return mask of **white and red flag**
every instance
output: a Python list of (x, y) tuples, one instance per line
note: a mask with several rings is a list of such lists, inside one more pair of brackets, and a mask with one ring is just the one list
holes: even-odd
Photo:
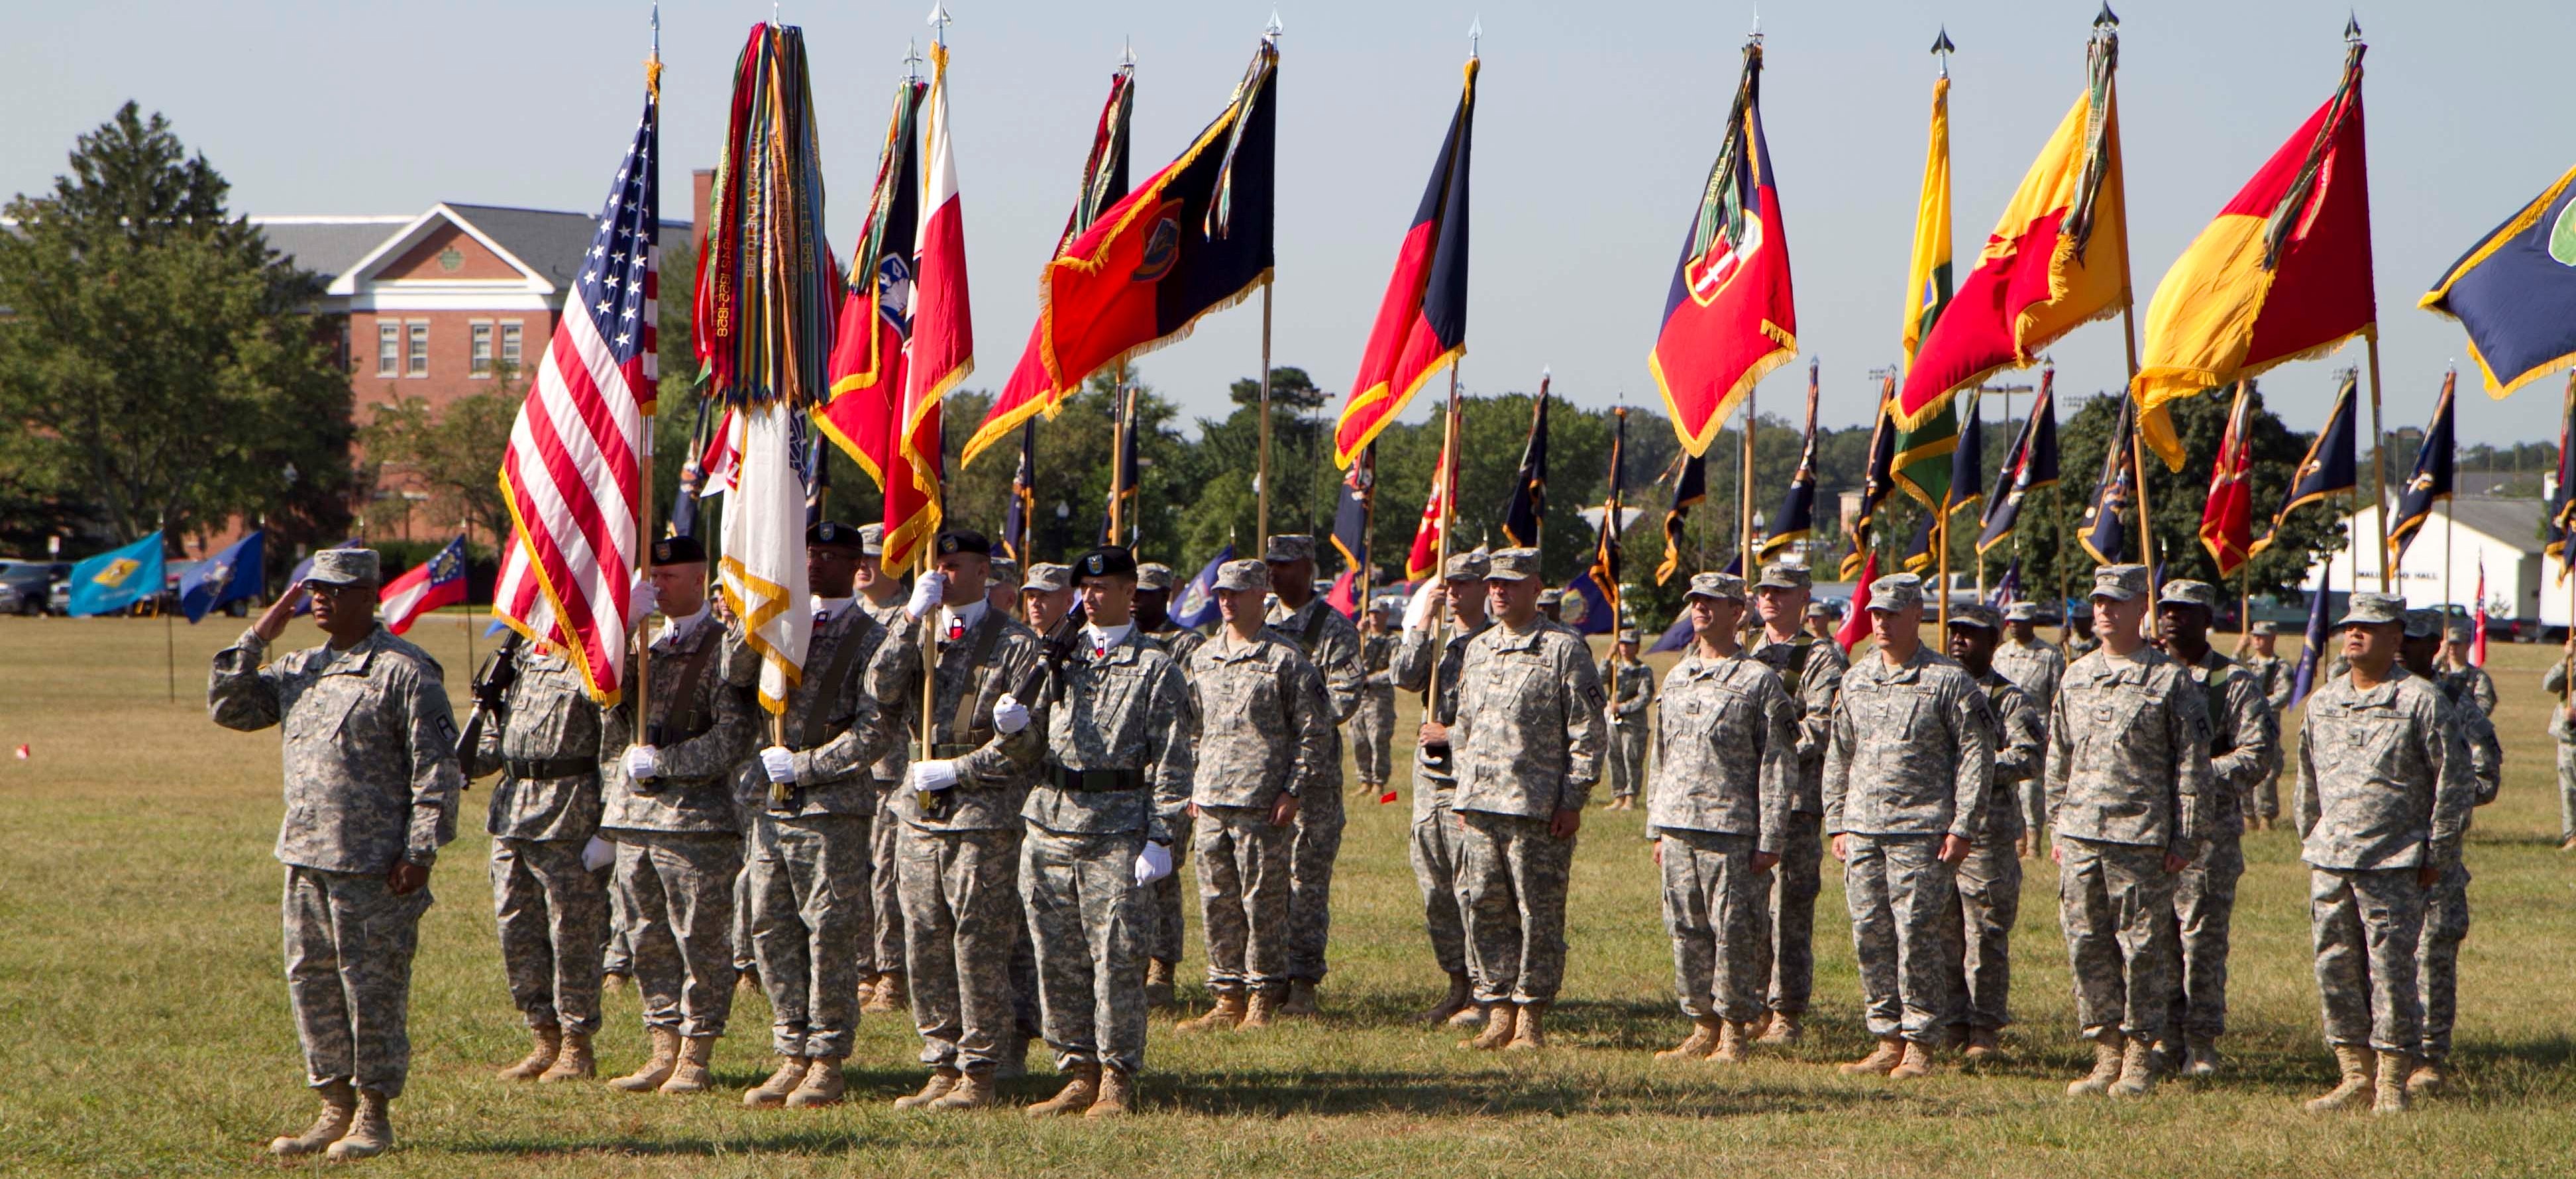
[[(911, 564), (939, 528), (944, 439), (940, 400), (974, 370), (974, 352), (959, 185), (948, 126), (947, 49), (935, 42), (931, 50), (932, 80), (923, 105), (924, 142), (920, 214), (915, 247), (914, 309), (900, 412), (896, 470), (889, 471), (883, 561), (889, 569)], [(897, 493), (908, 471), (910, 495)]]
[(459, 536), (421, 565), (380, 586), (379, 622), (395, 635), (405, 634), (419, 616), (443, 607), (465, 602), (467, 589), (467, 569), (463, 536)]
[(2481, 559), (2478, 568), (2477, 588), (2473, 606), (2473, 623), (2471, 647), (2469, 654), (2470, 663), (2474, 666), (2483, 667), (2487, 660), (2488, 625), (2483, 564)]
[(1455, 486), (1453, 458), (1446, 443), (1436, 466), (1433, 482), (1407, 556), (1406, 580), (1439, 580), (1446, 572), (1440, 568), (1441, 547), (1450, 499)]

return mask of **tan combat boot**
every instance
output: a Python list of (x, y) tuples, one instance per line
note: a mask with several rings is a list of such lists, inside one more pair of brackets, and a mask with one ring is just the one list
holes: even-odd
[(1967, 1045), (1963, 1054), (1965, 1060), (1971, 1064), (1987, 1062), (2001, 1055), (1999, 1033), (1996, 1029), (1979, 1027), (1970, 1029)]
[(2123, 1072), (2125, 1039), (2117, 1029), (2105, 1028), (2094, 1041), (2094, 1066), (2090, 1073), (2068, 1085), (2067, 1092), (2069, 1096), (2105, 1095)]
[(1748, 1046), (1751, 1040), (1751, 1025), (1749, 1021), (1722, 1021), (1718, 1045), (1708, 1058), (1712, 1063), (1727, 1064), (1740, 1064), (1746, 1060), (1749, 1053)]
[(715, 1037), (685, 1037), (680, 1040), (680, 1051), (671, 1074), (658, 1088), (658, 1093), (675, 1096), (701, 1093), (712, 1087), (709, 1065)]
[(314, 1123), (298, 1136), (273, 1138), (267, 1148), (269, 1154), (281, 1157), (295, 1157), (323, 1151), (348, 1131), (357, 1107), (357, 1098), (349, 1081), (335, 1081), (316, 1090), (322, 1100), (322, 1108)]
[(528, 1055), (516, 1063), (498, 1070), (496, 1075), (500, 1080), (523, 1081), (536, 1079), (554, 1063), (560, 1051), (562, 1038), (561, 1027), (554, 1025), (531, 1026), (532, 1049)]
[(874, 993), (862, 1007), (864, 1013), (889, 1013), (909, 1010), (909, 996), (906, 975), (899, 972), (888, 972), (882, 976)]
[(956, 1083), (946, 1094), (931, 1102), (928, 1108), (935, 1112), (982, 1109), (991, 1107), (996, 1101), (994, 1070), (990, 1065), (964, 1070)]
[(1271, 1028), (1282, 1010), (1279, 989), (1274, 985), (1265, 985), (1251, 991), (1242, 1019), (1234, 1026), (1237, 1031), (1257, 1031)]
[(891, 1105), (898, 1110), (910, 1110), (930, 1107), (955, 1089), (963, 1074), (953, 1066), (941, 1065), (934, 1067), (923, 1087), (917, 1092), (895, 1098)]
[(359, 1090), (356, 1111), (345, 1134), (328, 1146), (325, 1152), (327, 1158), (334, 1160), (360, 1159), (377, 1156), (392, 1148), (394, 1140), (389, 1121), (388, 1098), (372, 1090)]
[(1909, 1040), (1904, 1043), (1901, 1058), (1897, 1064), (1887, 1072), (1888, 1078), (1896, 1080), (1912, 1080), (1927, 1076), (1933, 1071), (1930, 1050), (1923, 1042)]
[(817, 1056), (810, 1058), (805, 1075), (794, 1090), (787, 1095), (784, 1104), (789, 1108), (816, 1108), (839, 1104), (846, 1092), (840, 1057)]
[(2377, 1056), (2377, 1069), (2374, 1100), (2371, 1111), (2375, 1116), (2407, 1112), (2410, 1104), (2406, 1080), (2414, 1070), (2416, 1060), (2411, 1054), (2380, 1052)]
[(1469, 1050), (1490, 1051), (1502, 1048), (1514, 1038), (1517, 1010), (1514, 1004), (1504, 1001), (1482, 1005), (1485, 1016), (1483, 1027), (1477, 1036), (1461, 1043), (1460, 1048)]
[(744, 1093), (743, 1105), (753, 1109), (777, 1108), (783, 1105), (787, 1097), (798, 1088), (809, 1068), (807, 1060), (799, 1056), (782, 1056), (776, 1071), (760, 1085)]
[(1727, 1022), (1714, 1015), (1694, 1017), (1692, 1030), (1684, 1040), (1672, 1048), (1656, 1052), (1653, 1057), (1658, 1060), (1698, 1060), (1707, 1058), (1718, 1046)]
[(2142, 1038), (2132, 1038), (2127, 1040), (2119, 1079), (2108, 1087), (2109, 1096), (2127, 1098), (2145, 1096), (2153, 1090), (2157, 1079), (2157, 1066), (2152, 1043)]
[(1102, 1068), (1097, 1062), (1079, 1062), (1068, 1068), (1068, 1080), (1055, 1096), (1026, 1108), (1027, 1115), (1033, 1118), (1044, 1118), (1084, 1113), (1098, 1096)]
[(1317, 981), (1308, 979), (1293, 979), (1288, 985), (1287, 1001), (1278, 1008), (1278, 1014), (1289, 1016), (1313, 1016), (1321, 1014), (1316, 994)]
[(1545, 1002), (1520, 1004), (1515, 1016), (1515, 1024), (1512, 1037), (1505, 1047), (1509, 1051), (1535, 1051), (1548, 1047), (1543, 1025), (1543, 1017), (1549, 1004)]
[(650, 1041), (650, 1057), (635, 1073), (609, 1081), (610, 1086), (621, 1091), (641, 1093), (658, 1089), (670, 1076), (676, 1064), (680, 1038), (676, 1031), (656, 1026), (647, 1028)]
[(2220, 1059), (2213, 1037), (2193, 1035), (2185, 1035), (2185, 1059), (2182, 1066), (2182, 1075), (2191, 1078), (2209, 1078), (2217, 1073)]
[(1860, 1060), (1838, 1065), (1838, 1071), (1845, 1075), (1883, 1075), (1888, 1073), (1902, 1061), (1905, 1049), (1904, 1042), (1892, 1035), (1878, 1039), (1872, 1052)]
[(753, 966), (737, 967), (736, 989), (742, 991), (759, 992), (763, 989), (757, 968)]
[(1464, 971), (1450, 973), (1448, 989), (1443, 998), (1422, 1014), (1420, 1021), (1429, 1026), (1439, 1026), (1449, 1022), (1461, 1012), (1472, 1008), (1468, 976)]
[(2341, 1074), (2339, 1085), (2326, 1094), (2306, 1102), (2304, 1108), (2311, 1113), (2335, 1112), (2356, 1106), (2370, 1095), (2374, 1080), (2374, 1055), (2368, 1048), (2338, 1045), (2333, 1048)]
[(1463, 1007), (1446, 1019), (1445, 1025), (1454, 1028), (1482, 1027), (1489, 1013), (1473, 1000), (1471, 996)]
[(2414, 1096), (2437, 1096), (2450, 1088), (2452, 1081), (2451, 1071), (2446, 1062), (2424, 1057), (2407, 1077), (2405, 1084), (2407, 1091)]
[(1803, 1033), (1799, 1015), (1787, 1012), (1774, 1012), (1770, 1017), (1768, 1025), (1755, 1043), (1767, 1046), (1793, 1046), (1801, 1042)]
[(538, 1078), (539, 1082), (548, 1083), (592, 1079), (597, 1071), (590, 1033), (571, 1031), (562, 1033), (559, 1051), (555, 1059)]
[(1087, 1119), (1116, 1118), (1126, 1116), (1137, 1103), (1133, 1080), (1129, 1073), (1114, 1066), (1105, 1066), (1100, 1069), (1098, 1093), (1094, 1101), (1083, 1113)]
[(1233, 1029), (1241, 1023), (1248, 1013), (1247, 1002), (1244, 993), (1236, 988), (1216, 991), (1216, 1005), (1208, 1012), (1196, 1018), (1181, 1021), (1175, 1025), (1175, 1030), (1184, 1033), (1193, 1033)]
[(626, 973), (611, 971), (603, 974), (601, 984), (601, 990), (603, 994), (620, 992), (626, 988), (629, 982), (629, 977)]

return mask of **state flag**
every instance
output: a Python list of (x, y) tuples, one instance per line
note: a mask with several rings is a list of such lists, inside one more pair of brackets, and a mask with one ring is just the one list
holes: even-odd
[(2234, 574), (2250, 557), (2252, 549), (2251, 522), (2251, 468), (2250, 393), (2247, 384), (2240, 380), (2213, 465), (2210, 487), (2198, 533), (2222, 578)]
[(198, 623), (206, 614), (230, 602), (254, 598), (264, 587), (264, 530), (255, 530), (206, 560), (199, 562), (179, 578), (180, 607), (190, 623)]
[(1432, 173), (1398, 253), (1356, 375), (1335, 430), (1335, 460), (1344, 468), (1397, 417), (1429, 377), (1463, 355), (1467, 323), (1468, 291), (1470, 160), (1478, 58), (1465, 62), (1462, 93)]
[(2572, 169), (2474, 245), (2448, 269), (2418, 305), (2459, 321), (2468, 334), (2470, 355), (2484, 375), (2486, 392), (2497, 399), (2549, 373), (2576, 365), (2576, 169)]
[(2456, 372), (2447, 374), (2432, 419), (2425, 432), (2410, 476), (2402, 486), (2389, 526), (2388, 553), (2389, 567), (2396, 567), (2409, 544), (2431, 517), (2435, 505), (2454, 497), (2456, 453), (2455, 401)]
[(1704, 455), (1735, 408), (1763, 376), (1795, 356), (1797, 327), (1785, 225), (1760, 114), (1761, 44), (1756, 41), (1745, 46), (1743, 69), (1720, 146), (1673, 271), (1649, 365), (1685, 450)]
[(463, 535), (452, 540), (425, 563), (380, 586), (378, 621), (395, 635), (405, 634), (419, 617), (443, 607), (465, 602), (467, 591), (467, 568)]
[(2258, 555), (2271, 546), (2283, 521), (2297, 508), (2335, 495), (2352, 492), (2357, 486), (2356, 412), (2357, 378), (2348, 371), (2325, 423), (2295, 472), (2281, 508), (2275, 513), (2269, 534), (2252, 544), (2249, 555)]

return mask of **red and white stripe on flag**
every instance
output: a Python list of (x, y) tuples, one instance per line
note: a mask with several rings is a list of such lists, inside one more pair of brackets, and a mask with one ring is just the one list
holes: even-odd
[(932, 83), (925, 100), (922, 212), (916, 235), (914, 304), (898, 445), (900, 458), (910, 471), (911, 495), (894, 485), (903, 475), (889, 471), (883, 561), (889, 568), (908, 565), (940, 527), (939, 492), (944, 441), (939, 411), (940, 399), (974, 370), (970, 305), (958, 180), (948, 126), (947, 49), (934, 43)]

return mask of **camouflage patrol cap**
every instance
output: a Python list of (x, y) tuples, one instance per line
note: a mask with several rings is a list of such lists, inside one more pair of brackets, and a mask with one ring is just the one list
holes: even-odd
[(2473, 637), (2472, 629), (2468, 624), (2454, 621), (2450, 624), (2445, 633), (2448, 641), (2458, 643), (2470, 642)]
[(1812, 574), (1806, 567), (1786, 562), (1773, 562), (1762, 567), (1759, 580), (1755, 584), (1755, 589), (1804, 589), (1812, 587)]
[(1923, 583), (1917, 575), (1900, 573), (1879, 578), (1869, 586), (1870, 600), (1867, 610), (1879, 613), (1894, 613), (1910, 608), (1920, 608), (1924, 603)]
[(1640, 632), (1635, 628), (1630, 627), (1619, 630), (1616, 637), (1618, 642), (1624, 644), (1634, 644), (1640, 642)]
[(1262, 560), (1267, 563), (1292, 563), (1298, 561), (1315, 561), (1318, 551), (1316, 541), (1312, 535), (1298, 534), (1277, 534), (1269, 537)]
[(2142, 564), (2113, 564), (2097, 567), (2091, 597), (2126, 602), (2146, 595), (2148, 587), (2148, 569)]
[(1266, 562), (1246, 559), (1230, 561), (1220, 567), (1215, 584), (1217, 590), (1266, 592), (1271, 586), (1269, 566)]
[(304, 583), (343, 586), (363, 584), (380, 584), (380, 556), (375, 550), (364, 548), (333, 548), (314, 552), (311, 566), (304, 579)]
[(1805, 609), (1803, 617), (1831, 619), (1837, 616), (1835, 609), (1829, 604), (1819, 601), (1811, 601)]
[(2038, 610), (2035, 603), (2027, 601), (2015, 601), (2006, 606), (2002, 614), (2003, 620), (2007, 622), (2036, 622), (2038, 618)]
[(987, 577), (988, 582), (1010, 585), (1017, 585), (1021, 576), (1021, 570), (1019, 562), (1009, 557), (991, 557)]
[(2404, 624), (2404, 608), (2402, 599), (2386, 594), (2357, 592), (2350, 595), (2345, 614), (2334, 623), (2337, 628), (2356, 625), (2375, 625)]
[(859, 526), (860, 549), (862, 556), (883, 556), (883, 547), (884, 527), (882, 523), (871, 523)]
[(2438, 637), (2442, 632), (2441, 617), (2437, 611), (2429, 608), (2410, 609), (2405, 612), (2405, 637), (2409, 639), (2422, 639)]
[(2263, 620), (2254, 623), (2251, 634), (2260, 637), (2276, 637), (2281, 633), (2279, 625), (2275, 622), (2270, 620)]
[(1173, 588), (1175, 580), (1175, 573), (1168, 565), (1157, 562), (1140, 564), (1137, 571), (1138, 581), (1140, 590), (1169, 590)]
[(1031, 566), (1026, 579), (1020, 586), (1021, 592), (1060, 592), (1071, 588), (1071, 568), (1065, 565), (1054, 563), (1038, 563)]
[(1443, 572), (1443, 581), (1485, 581), (1489, 576), (1490, 558), (1484, 551), (1478, 550), (1450, 555)]
[(1745, 599), (1745, 588), (1741, 576), (1719, 572), (1704, 572), (1692, 575), (1686, 597), (1703, 597), (1742, 603)]
[(2208, 583), (2195, 580), (2178, 579), (2164, 582), (2157, 599), (2160, 605), (2185, 605), (2196, 606), (2215, 614), (2218, 602), (2218, 590)]
[(1541, 591), (1538, 601), (1542, 607), (1562, 605), (1565, 599), (1565, 592), (1559, 588), (1546, 588)]
[(1999, 632), (2001, 628), (2001, 614), (1995, 607), (1982, 603), (1954, 604), (1950, 609), (1947, 625), (1952, 628), (1967, 627), (1981, 629), (1991, 632)]
[(1490, 555), (1487, 576), (1487, 580), (1506, 581), (1530, 580), (1539, 577), (1539, 552), (1529, 548), (1511, 548), (1498, 551)]

